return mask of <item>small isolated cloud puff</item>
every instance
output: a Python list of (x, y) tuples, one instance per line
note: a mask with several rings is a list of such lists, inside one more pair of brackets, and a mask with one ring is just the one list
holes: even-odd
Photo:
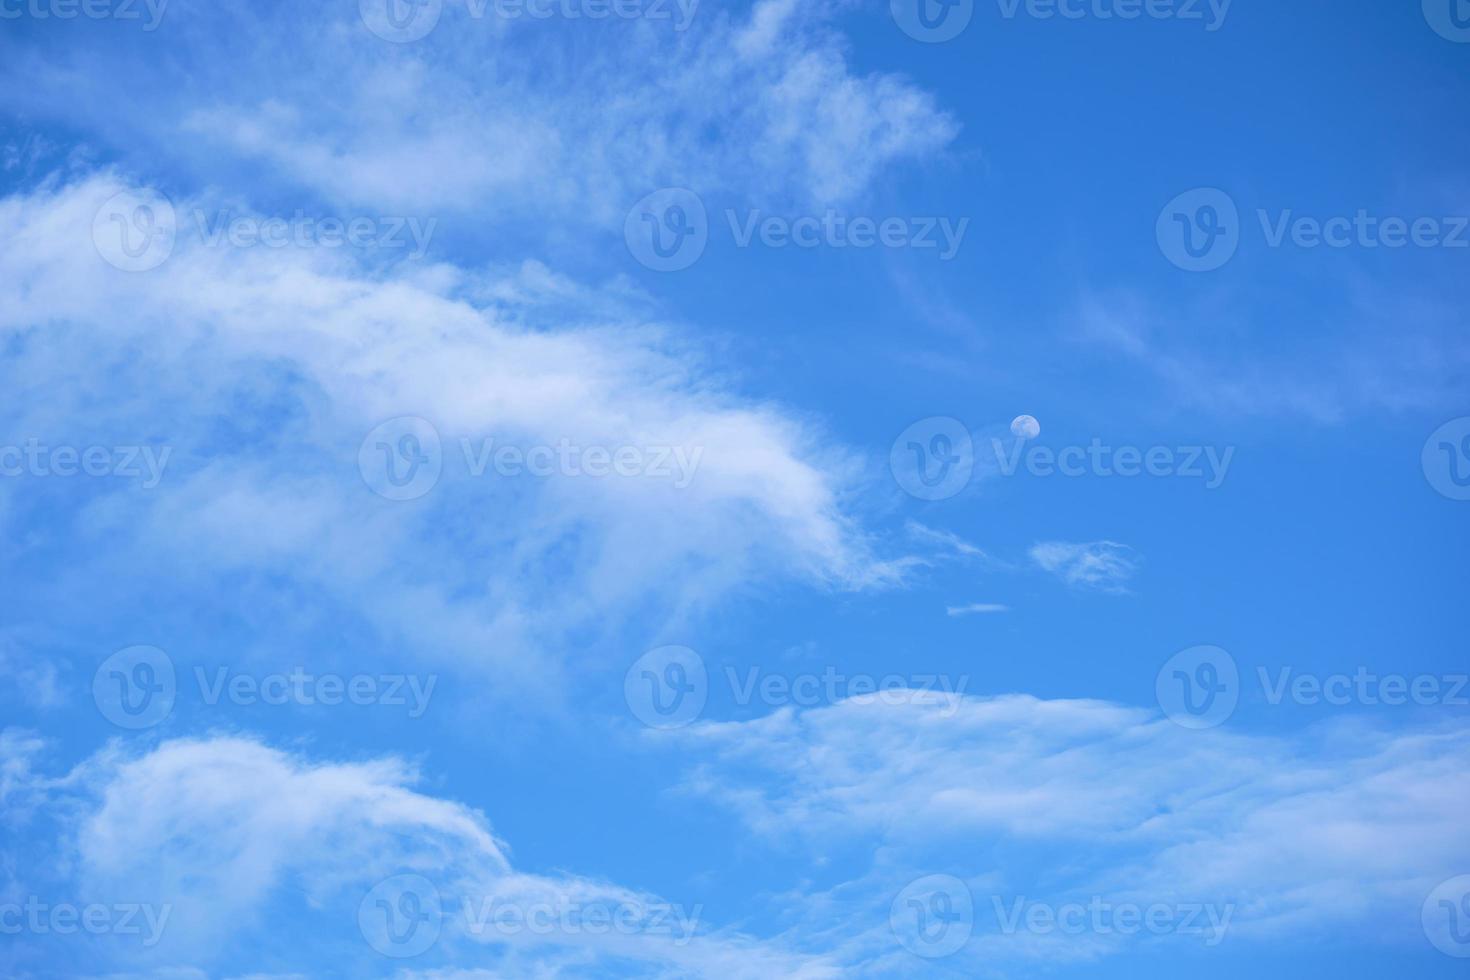
[(997, 603), (974, 603), (965, 605), (945, 607), (948, 616), (955, 618), (973, 615), (992, 614), (1004, 613), (1009, 611), (1009, 606)]
[(1070, 586), (1113, 593), (1127, 592), (1126, 584), (1136, 572), (1139, 563), (1129, 547), (1110, 541), (1099, 541), (1087, 543), (1048, 542), (1035, 544), (1028, 554), (1037, 566), (1059, 578)]

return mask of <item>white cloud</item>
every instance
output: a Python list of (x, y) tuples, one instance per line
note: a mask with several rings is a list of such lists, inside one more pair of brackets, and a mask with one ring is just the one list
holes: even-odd
[(1009, 611), (1009, 605), (995, 603), (974, 603), (958, 606), (946, 606), (947, 615), (954, 618), (972, 615), (1005, 613)]
[(1072, 586), (1116, 593), (1127, 592), (1127, 583), (1137, 570), (1138, 562), (1129, 547), (1110, 541), (1099, 541), (1087, 543), (1044, 542), (1034, 545), (1029, 552), (1032, 561), (1039, 567)]
[[(549, 33), (540, 22), (468, 17), (464, 4), (446, 3), (438, 29), (412, 45), (383, 44), (362, 26), (356, 4), (303, 6), (289, 12), (172, 0), (164, 27), (149, 40), (171, 43), (178, 57), (157, 59), (155, 44), (104, 45), (80, 34), (63, 46), (32, 45), (3, 68), (3, 103), (27, 115), (87, 125), (113, 146), (145, 157), (162, 153), (212, 183), (233, 166), (342, 204), (540, 225), (550, 215), (617, 228), (631, 204), (657, 187), (685, 184), (703, 193), (738, 192), (767, 207), (836, 203), (859, 196), (881, 170), (901, 161), (925, 161), (950, 144), (958, 125), (923, 91), (897, 74), (854, 71), (832, 19), (843, 5), (817, 0), (763, 0), (748, 15), (706, 3), (686, 32), (659, 21), (562, 21)], [(47, 93), (63, 83), (70, 93), (62, 102)], [(129, 78), (126, 98), (110, 78)]]
[[(54, 444), (165, 444), (173, 451), (165, 480), (146, 494), (96, 480), (63, 525), (84, 556), (74, 574), (105, 576), (123, 592), (148, 568), (151, 587), (205, 588), (215, 575), (266, 572), (341, 603), (344, 611), (431, 656), (490, 663), (553, 684), (556, 662), (524, 663), (524, 656), (588, 626), (610, 636), (632, 610), (658, 608), (669, 623), (756, 579), (792, 576), (820, 586), (857, 587), (893, 580), (898, 570), (875, 560), (840, 499), (858, 466), (813, 428), (774, 406), (736, 397), (708, 377), (699, 354), (666, 328), (583, 314), (570, 326), (537, 322), (538, 298), (560, 291), (557, 278), (525, 267), (506, 284), (487, 281), (446, 265), (401, 275), (374, 273), (332, 249), (213, 249), (184, 232), (166, 263), (148, 274), (127, 274), (105, 266), (89, 238), (98, 206), (127, 185), (102, 175), (0, 201), (0, 220), (13, 232), (0, 247), (0, 274), (14, 287), (0, 298), (0, 331), (14, 346), (0, 373), (8, 385), (46, 389), (48, 398), (16, 400), (1, 410), (8, 429)], [(470, 476), (461, 444), (491, 438), (502, 445), (677, 447), (702, 456), (689, 486), (652, 476), (606, 478)], [(427, 497), (404, 503), (382, 500), (358, 475), (358, 447), (377, 423), (406, 414), (431, 420), (443, 441), (444, 475)], [(34, 486), (11, 480), (0, 491), (0, 513), (22, 522)], [(587, 309), (587, 293), (570, 289), (566, 303)], [(105, 397), (106, 415), (85, 410)]]
[[(699, 724), (681, 734), (690, 749), (716, 752), (720, 760), (699, 766), (687, 782), (689, 790), (723, 802), (780, 848), (798, 840), (808, 854), (857, 840), (875, 851), (884, 882), (929, 870), (924, 861), (971, 868), (977, 888), (1034, 899), (1102, 895), (1116, 902), (1210, 901), (1235, 905), (1232, 935), (1268, 935), (1291, 929), (1371, 928), (1372, 935), (1396, 941), (1417, 935), (1419, 905), (1435, 884), (1470, 865), (1470, 841), (1463, 832), (1463, 815), (1470, 804), (1470, 779), (1458, 761), (1470, 747), (1470, 728), (1461, 725), (1389, 734), (1352, 724), (1310, 732), (1294, 739), (1181, 729), (1155, 713), (1097, 701), (1050, 701), (1010, 695), (998, 698), (954, 697), (953, 703), (925, 705), (855, 699), (807, 711), (784, 710), (752, 722)], [(1012, 955), (1026, 954), (1027, 937), (986, 939), (972, 953), (1002, 945)], [(1055, 943), (1041, 943), (1036, 955), (1064, 955)]]
[[(417, 875), (437, 891), (443, 912), (442, 932), (414, 963), (445, 965), (423, 977), (560, 975), (559, 965), (642, 964), (642, 975), (829, 978), (838, 974), (823, 960), (705, 924), (698, 905), (669, 904), (651, 894), (571, 875), (545, 876), (515, 872), (480, 812), (415, 791), (416, 770), (397, 758), (345, 763), (313, 761), (239, 736), (168, 741), (139, 756), (115, 748), (83, 763), (51, 795), (52, 817), (78, 821), (70, 843), (48, 841), (52, 864), (76, 869), (79, 893), (102, 903), (122, 896), (170, 910), (160, 943), (148, 955), (156, 967), (149, 975), (185, 975), (228, 959), (230, 944), (276, 935), (276, 948), (289, 964), (291, 944), (279, 937), (285, 930), (308, 927), (318, 942), (335, 944), (349, 973), (352, 963), (385, 966), (356, 925), (358, 904), (378, 882), (406, 873)], [(592, 907), (633, 910), (642, 916), (634, 929), (582, 929), (559, 910)], [(534, 909), (550, 910), (552, 930), (497, 930), (484, 909), (513, 906), (531, 923)], [(666, 927), (646, 910), (665, 908), (680, 919)]]

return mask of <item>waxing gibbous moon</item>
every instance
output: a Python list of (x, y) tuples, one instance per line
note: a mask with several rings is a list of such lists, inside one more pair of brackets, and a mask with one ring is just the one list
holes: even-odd
[(1019, 438), (1030, 439), (1037, 437), (1040, 432), (1040, 426), (1038, 420), (1030, 415), (1020, 415), (1011, 422), (1011, 432)]

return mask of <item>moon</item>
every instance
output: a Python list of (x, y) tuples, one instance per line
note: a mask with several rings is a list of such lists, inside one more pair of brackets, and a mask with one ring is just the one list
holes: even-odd
[(1038, 420), (1030, 415), (1020, 415), (1011, 422), (1011, 430), (1013, 434), (1022, 439), (1031, 439), (1037, 437), (1041, 432)]

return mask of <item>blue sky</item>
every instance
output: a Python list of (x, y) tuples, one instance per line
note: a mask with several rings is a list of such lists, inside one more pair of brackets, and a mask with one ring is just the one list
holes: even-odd
[(1470, 950), (1470, 694), (1462, 618), (1470, 508), (1470, 354), (1463, 294), (1470, 243), (1470, 7), (1460, 0), (1362, 4), (1094, 0), (703, 3), (473, 0), (223, 4), (192, 0), (0, 0), (0, 772), (0, 974), (19, 978), (982, 977), (1462, 977)]

